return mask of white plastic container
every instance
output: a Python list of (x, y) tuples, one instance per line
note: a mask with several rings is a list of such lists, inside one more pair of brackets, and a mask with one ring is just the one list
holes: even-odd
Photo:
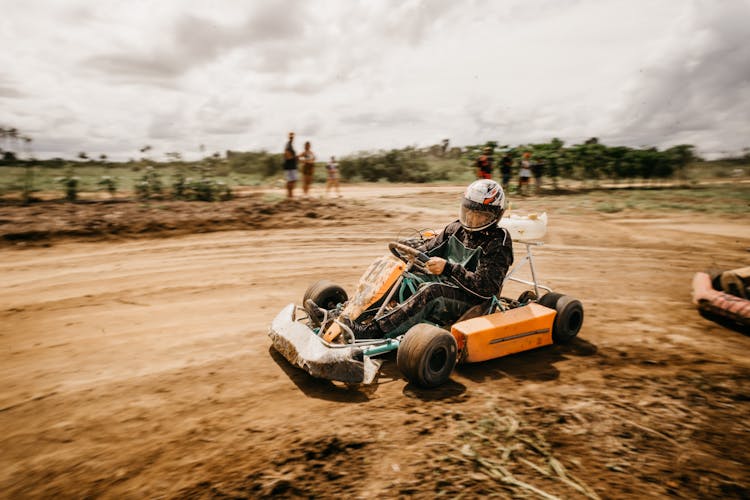
[(540, 240), (545, 236), (547, 227), (547, 215), (545, 211), (544, 213), (540, 214), (533, 213), (525, 215), (512, 214), (509, 216), (501, 219), (498, 224), (501, 227), (508, 229), (513, 240), (524, 241), (529, 241)]

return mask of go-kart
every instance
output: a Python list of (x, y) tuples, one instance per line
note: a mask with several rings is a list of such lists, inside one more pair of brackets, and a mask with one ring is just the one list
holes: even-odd
[[(584, 316), (581, 302), (571, 297), (554, 292), (537, 281), (531, 248), (542, 243), (523, 239), (529, 236), (540, 239), (546, 230), (546, 213), (542, 217), (506, 218), (499, 223), (509, 229), (514, 242), (526, 245), (526, 255), (507, 274), (503, 282), (515, 281), (529, 286), (517, 299), (500, 296), (471, 308), (452, 324), (437, 321), (416, 324), (402, 334), (387, 335), (381, 339), (357, 339), (347, 325), (337, 318), (344, 317), (366, 323), (382, 316), (409, 298), (421, 285), (444, 278), (427, 273), (422, 264), (431, 256), (414, 248), (429, 235), (388, 243), (389, 253), (377, 258), (362, 275), (351, 298), (342, 287), (328, 280), (315, 281), (305, 292), (302, 306), (290, 304), (283, 308), (272, 322), (269, 332), (273, 347), (291, 363), (305, 370), (312, 376), (352, 384), (369, 384), (374, 380), (381, 363), (377, 356), (396, 350), (396, 365), (409, 382), (424, 387), (434, 387), (446, 382), (457, 363), (479, 362), (555, 343), (567, 343), (577, 335), (582, 325)], [(514, 275), (527, 261), (531, 271), (531, 281), (521, 279)], [(447, 255), (448, 261), (457, 262), (455, 256)]]

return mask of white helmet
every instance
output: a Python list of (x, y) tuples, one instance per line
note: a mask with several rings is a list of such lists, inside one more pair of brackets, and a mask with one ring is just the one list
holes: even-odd
[(485, 229), (497, 223), (502, 216), (505, 208), (505, 196), (502, 188), (497, 182), (487, 179), (481, 179), (474, 182), (468, 186), (464, 194), (461, 205), (459, 215), (459, 221), (464, 228), (469, 231), (476, 231)]

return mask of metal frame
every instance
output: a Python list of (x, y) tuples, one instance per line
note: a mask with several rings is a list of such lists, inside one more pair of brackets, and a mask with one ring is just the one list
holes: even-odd
[[(506, 281), (510, 280), (531, 286), (533, 286), (535, 295), (539, 296), (539, 288), (551, 293), (551, 288), (541, 284), (537, 280), (531, 248), (533, 246), (542, 246), (544, 242), (534, 241), (513, 240), (515, 243), (519, 243), (526, 246), (526, 254), (506, 275), (503, 281), (503, 286)], [(512, 276), (528, 261), (532, 277), (532, 281), (525, 280)]]
[[(372, 339), (355, 339), (354, 343), (340, 344), (328, 342), (319, 335), (312, 332), (318, 339), (321, 343), (330, 348), (339, 349), (344, 349), (354, 347), (361, 347), (363, 355), (368, 356), (374, 356), (396, 350), (398, 349), (402, 336), (394, 338)], [(302, 306), (295, 306), (292, 317), (292, 321), (304, 321), (309, 320), (309, 314)], [(349, 329), (348, 327), (334, 319), (341, 327)], [(304, 317), (298, 317), (297, 312), (303, 313)], [(324, 325), (327, 318), (327, 313), (322, 323)]]

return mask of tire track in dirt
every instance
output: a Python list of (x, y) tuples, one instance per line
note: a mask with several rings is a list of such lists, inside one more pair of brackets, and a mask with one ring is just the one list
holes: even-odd
[[(406, 213), (380, 222), (351, 220), (350, 225), (217, 233), (131, 242), (64, 243), (48, 248), (3, 251), (0, 274), (10, 279), (0, 288), (0, 424), (6, 431), (0, 438), (0, 489), (10, 496), (202, 497), (284, 495), (407, 496), (519, 494), (461, 451), (467, 446), (480, 458), (501, 459), (474, 431), (492, 431), (493, 440), (508, 433), (501, 423), (517, 419), (519, 435), (543, 448), (602, 497), (641, 498), (644, 491), (659, 496), (697, 492), (697, 496), (741, 497), (748, 487), (747, 425), (750, 339), (703, 320), (688, 303), (691, 272), (715, 263), (734, 263), (746, 257), (745, 244), (721, 235), (703, 237), (703, 252), (694, 252), (695, 233), (675, 231), (644, 232), (598, 214), (551, 216), (549, 243), (536, 251), (538, 271), (545, 281), (582, 300), (587, 314), (580, 341), (457, 369), (448, 385), (431, 392), (412, 387), (402, 379), (391, 356), (386, 361), (375, 386), (353, 389), (308, 377), (270, 350), (266, 332), (270, 320), (285, 303), (299, 300), (309, 283), (326, 276), (350, 289), (372, 258), (385, 252), (385, 243), (407, 227), (439, 227), (453, 218), (454, 206)], [(502, 446), (518, 447), (505, 465), (519, 479), (554, 494), (575, 498), (580, 492), (523, 464), (521, 457), (551, 472), (548, 459), (523, 442), (510, 440)], [(421, 190), (420, 199), (437, 205), (452, 190)]]

